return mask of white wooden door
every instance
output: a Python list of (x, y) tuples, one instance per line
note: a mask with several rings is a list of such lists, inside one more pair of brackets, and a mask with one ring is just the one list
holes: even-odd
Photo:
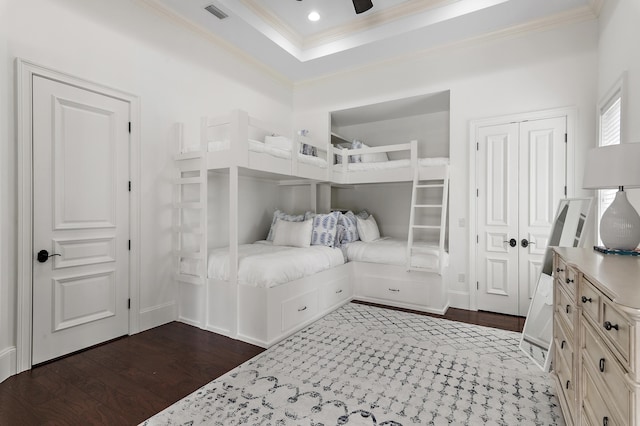
[(478, 309), (514, 315), (526, 315), (531, 297), (535, 288), (558, 202), (563, 197), (566, 183), (566, 117), (554, 118), (482, 127), (478, 129), (477, 176), (478, 193), (476, 224), (477, 228), (476, 273), (478, 284), (477, 301)]
[[(129, 330), (128, 300), (129, 296), (129, 104), (124, 101), (38, 76), (33, 76), (33, 83), (33, 322), (32, 363), (36, 364), (127, 334)], [(37, 253), (46, 249), (51, 257), (44, 262), (37, 260)]]
[[(565, 196), (566, 174), (566, 117), (527, 121), (520, 124), (520, 168), (519, 185), (520, 189), (519, 220), (519, 298), (518, 315), (526, 316), (532, 299), (541, 269), (545, 251), (547, 247), (559, 201)], [(528, 244), (522, 244), (524, 239)]]

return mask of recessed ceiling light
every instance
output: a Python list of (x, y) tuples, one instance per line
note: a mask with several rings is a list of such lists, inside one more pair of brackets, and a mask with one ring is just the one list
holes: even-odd
[(319, 12), (313, 11), (309, 13), (308, 18), (309, 20), (314, 22), (319, 20), (320, 18)]

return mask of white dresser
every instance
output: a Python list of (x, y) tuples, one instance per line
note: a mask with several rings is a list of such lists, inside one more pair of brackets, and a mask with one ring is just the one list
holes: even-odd
[(604, 255), (589, 249), (567, 248), (554, 248), (554, 345), (553, 374), (556, 384), (557, 393), (567, 425), (640, 425), (640, 257)]

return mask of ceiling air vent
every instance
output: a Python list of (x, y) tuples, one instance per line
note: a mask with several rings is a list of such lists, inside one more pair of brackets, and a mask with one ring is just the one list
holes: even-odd
[(228, 17), (228, 15), (220, 9), (211, 3), (210, 5), (206, 6), (205, 9), (206, 10), (215, 16), (219, 19), (222, 20)]

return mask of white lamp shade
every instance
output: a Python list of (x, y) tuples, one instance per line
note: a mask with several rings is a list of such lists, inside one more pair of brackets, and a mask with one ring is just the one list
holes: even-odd
[(602, 189), (624, 187), (640, 187), (640, 143), (623, 143), (590, 149), (587, 154), (583, 183), (583, 189)]

